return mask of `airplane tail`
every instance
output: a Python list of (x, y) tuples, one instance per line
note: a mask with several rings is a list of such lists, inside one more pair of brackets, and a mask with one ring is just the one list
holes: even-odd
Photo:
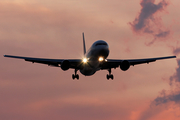
[(82, 33), (83, 39), (83, 43), (84, 55), (86, 54), (86, 50), (85, 41), (84, 32)]

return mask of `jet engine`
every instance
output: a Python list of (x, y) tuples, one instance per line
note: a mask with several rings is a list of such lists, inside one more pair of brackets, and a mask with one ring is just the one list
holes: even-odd
[(121, 70), (125, 71), (129, 69), (130, 65), (130, 64), (127, 60), (123, 60), (120, 65)]
[(70, 62), (68, 60), (64, 60), (61, 64), (61, 69), (65, 71), (69, 69), (70, 67)]

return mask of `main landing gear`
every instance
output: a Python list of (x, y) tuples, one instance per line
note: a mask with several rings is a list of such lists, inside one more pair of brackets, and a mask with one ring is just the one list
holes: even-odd
[(78, 81), (79, 79), (79, 74), (78, 76), (77, 71), (79, 70), (75, 69), (75, 74), (72, 74), (72, 78), (74, 81), (75, 77)]
[(107, 80), (112, 79), (113, 81), (114, 77), (111, 73), (111, 69), (107, 70), (109, 71), (109, 75), (108, 73), (106, 77), (107, 77)]

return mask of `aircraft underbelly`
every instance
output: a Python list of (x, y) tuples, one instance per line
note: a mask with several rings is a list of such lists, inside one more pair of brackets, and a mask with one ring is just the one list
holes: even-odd
[(83, 75), (88, 76), (95, 74), (98, 69), (99, 65), (99, 63), (95, 62), (91, 63), (93, 62), (90, 63), (86, 65), (81, 69), (80, 70), (80, 71)]
[(90, 76), (94, 74), (95, 74), (96, 70), (91, 69), (87, 70), (83, 70), (85, 69), (79, 71), (81, 72), (81, 73), (86, 76)]

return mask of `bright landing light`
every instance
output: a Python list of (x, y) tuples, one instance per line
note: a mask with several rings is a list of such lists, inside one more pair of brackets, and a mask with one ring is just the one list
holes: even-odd
[(105, 59), (103, 57), (99, 57), (99, 61), (101, 62)]
[(83, 58), (83, 63), (87, 63), (88, 59), (87, 58)]

